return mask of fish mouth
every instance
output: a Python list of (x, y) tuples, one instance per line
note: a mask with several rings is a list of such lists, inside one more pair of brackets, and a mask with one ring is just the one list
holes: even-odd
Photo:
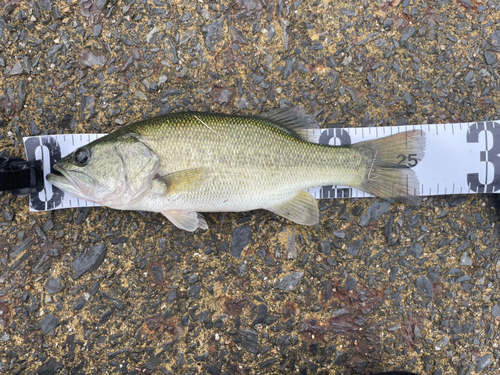
[(90, 177), (78, 171), (68, 171), (63, 168), (56, 163), (53, 167), (53, 172), (48, 174), (46, 177), (49, 182), (58, 188), (76, 197), (84, 199), (85, 192), (90, 189), (86, 186), (82, 185), (82, 183), (75, 177), (79, 174), (84, 175), (87, 180)]
[(47, 180), (57, 187), (61, 187), (61, 188), (71, 181), (73, 185), (75, 182), (73, 178), (62, 168), (55, 164), (53, 167), (53, 171), (46, 176)]

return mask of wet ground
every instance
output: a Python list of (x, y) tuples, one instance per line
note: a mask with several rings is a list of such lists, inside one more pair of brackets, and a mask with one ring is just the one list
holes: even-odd
[[(370, 199), (320, 201), (321, 223), (314, 227), (300, 227), (266, 211), (206, 215), (210, 230), (190, 233), (176, 229), (159, 214), (116, 211), (104, 208), (58, 210), (45, 213), (29, 213), (27, 197), (0, 194), (0, 373), (58, 373), (254, 374), (261, 373), (344, 374), (404, 369), (423, 374), (499, 374), (500, 272), (499, 230), (500, 201), (493, 195), (426, 198), (417, 208)], [(0, 154), (23, 156), (22, 135), (107, 132), (138, 119), (172, 111), (204, 110), (251, 114), (282, 106), (301, 105), (316, 116), (322, 127), (341, 126), (350, 127), (473, 121), (499, 118), (500, 5), (492, 0), (315, 1), (251, 0), (211, 1), (4, 0), (0, 2)]]

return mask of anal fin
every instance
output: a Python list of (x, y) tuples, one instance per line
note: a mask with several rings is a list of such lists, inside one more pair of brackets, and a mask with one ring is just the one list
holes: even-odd
[(291, 199), (277, 206), (265, 208), (268, 210), (301, 225), (316, 225), (319, 221), (319, 215), (318, 206), (315, 198), (309, 193), (305, 191), (300, 191)]
[(202, 215), (194, 211), (178, 210), (168, 210), (161, 213), (177, 227), (184, 230), (192, 232), (199, 228), (204, 230), (208, 229), (208, 225)]

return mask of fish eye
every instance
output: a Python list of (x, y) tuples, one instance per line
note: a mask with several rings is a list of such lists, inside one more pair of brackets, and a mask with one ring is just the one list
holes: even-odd
[(84, 166), (88, 163), (90, 159), (90, 155), (89, 151), (85, 148), (81, 148), (77, 150), (76, 150), (74, 154), (73, 159), (74, 163), (79, 166)]

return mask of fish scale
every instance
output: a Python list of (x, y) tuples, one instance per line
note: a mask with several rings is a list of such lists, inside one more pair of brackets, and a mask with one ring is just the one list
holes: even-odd
[[(298, 191), (306, 188), (330, 184), (352, 184), (353, 171), (362, 169), (361, 157), (355, 158), (356, 150), (347, 148), (335, 148), (306, 142), (291, 135), (262, 119), (201, 113), (182, 113), (173, 115), (168, 118), (168, 126), (164, 126), (165, 120), (158, 118), (137, 123), (131, 130), (141, 134), (143, 140), (162, 160), (160, 166), (165, 174), (181, 170), (204, 167), (213, 170), (214, 175), (208, 184), (201, 189), (169, 198), (176, 208), (182, 208), (192, 204), (197, 211), (237, 211), (245, 211), (263, 207), (270, 207), (287, 199)], [(165, 138), (170, 140), (167, 147), (163, 147)], [(149, 205), (137, 209), (152, 209)], [(330, 166), (325, 171), (325, 165)]]

